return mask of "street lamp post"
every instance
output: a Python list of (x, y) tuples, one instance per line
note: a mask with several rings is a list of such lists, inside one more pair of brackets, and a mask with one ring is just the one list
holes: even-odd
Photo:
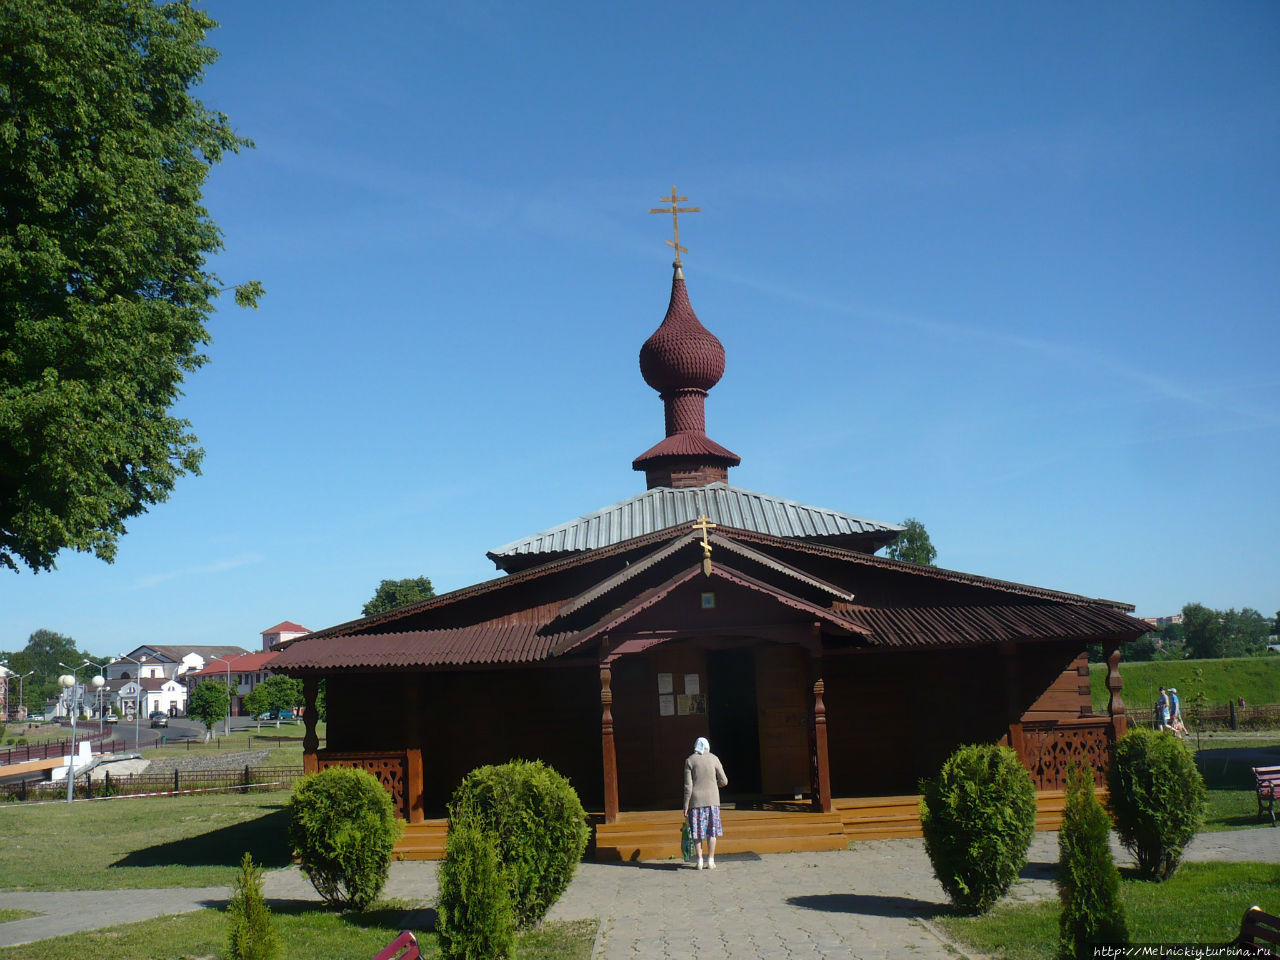
[(19, 710), (26, 710), (26, 715), (20, 719), (29, 720), (29, 710), (26, 708), (24, 692), (25, 687), (24, 684), (25, 679), (33, 675), (37, 671), (33, 670), (25, 674), (19, 675), (20, 687), (20, 691)]
[(0, 662), (0, 668), (4, 668), (4, 675), (0, 679), (3, 679), (5, 685), (4, 708), (4, 714), (0, 716), (0, 722), (6, 720), (10, 712), (9, 689), (9, 681), (13, 673), (9, 668), (7, 660)]
[(102, 684), (94, 683), (97, 690), (97, 699), (98, 703), (97, 708), (99, 723), (99, 732), (105, 735), (105, 712), (103, 706), (103, 689), (106, 682), (104, 665), (93, 662), (86, 658), (83, 665), (88, 665), (96, 667), (98, 671), (97, 677), (102, 677)]
[[(135, 733), (135, 741), (134, 745), (135, 749), (139, 749), (140, 737), (140, 730), (139, 730), (141, 707), (140, 701), (141, 681), (140, 674), (136, 682), (140, 694), (135, 694), (134, 701)], [(121, 654), (112, 661), (112, 663), (122, 660), (128, 660), (132, 662), (139, 668), (138, 672), (140, 673), (140, 662), (134, 658)]]
[(213, 658), (212, 657), (211, 662), (216, 662), (222, 659), (226, 661), (228, 699), (228, 705), (225, 723), (225, 735), (229, 737), (230, 729), (231, 707), (233, 698), (231, 680), (231, 655)]
[[(59, 681), (71, 703), (71, 747), (67, 775), (67, 803), (72, 802), (74, 785), (76, 749), (76, 721), (80, 706), (77, 693), (77, 679), (73, 672), (80, 668), (71, 668), (64, 664), (58, 664), (72, 670), (72, 674), (65, 674), (59, 677)], [(106, 680), (100, 675), (96, 675), (91, 682), (96, 691), (100, 691)], [(88, 665), (87, 661), (79, 666)]]

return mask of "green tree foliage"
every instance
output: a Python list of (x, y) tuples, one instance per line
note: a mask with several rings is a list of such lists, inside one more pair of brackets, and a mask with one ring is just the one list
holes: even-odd
[(481, 830), (494, 835), (500, 860), (509, 883), (517, 926), (522, 929), (539, 922), (568, 886), (585, 849), (590, 834), (586, 814), (573, 787), (561, 774), (539, 761), (514, 760), (504, 765), (479, 767), (466, 776), (455, 792), (449, 807), (450, 819), (474, 818)]
[(1202, 825), (1206, 800), (1206, 787), (1188, 746), (1171, 733), (1138, 728), (1132, 730), (1116, 744), (1112, 762), (1107, 769), (1108, 802), (1120, 841), (1135, 857), (1139, 874), (1148, 879), (1165, 880), (1176, 870), (1184, 848)]
[(1261, 613), (1251, 608), (1215, 610), (1196, 603), (1184, 605), (1182, 628), (1188, 654), (1193, 659), (1209, 659), (1257, 655), (1265, 652), (1267, 640), (1272, 624)]
[(362, 615), (367, 616), (388, 611), (435, 596), (435, 591), (429, 578), (425, 576), (395, 580), (385, 579), (381, 581), (372, 598), (362, 607)]
[(203, 724), (206, 728), (206, 740), (212, 733), (214, 725), (228, 714), (230, 703), (230, 693), (225, 683), (219, 680), (208, 680), (200, 683), (192, 690), (187, 703), (187, 715)]
[(249, 852), (245, 852), (240, 865), (240, 872), (233, 881), (232, 894), (226, 908), (230, 925), (227, 950), (228, 960), (277, 960), (281, 947), (268, 906), (263, 895), (262, 869), (255, 865)]
[[(205, 362), (206, 323), (222, 284), (207, 268), (207, 256), (221, 248), (221, 233), (201, 203), (201, 184), (223, 154), (252, 144), (234, 133), (227, 118), (189, 94), (218, 54), (202, 42), (216, 22), (185, 0), (157, 5), (116, 0), (6, 0), (0, 10), (0, 386), (0, 566), (49, 570), (62, 549), (90, 552), (111, 562), (127, 520), (166, 500), (180, 475), (198, 472), (202, 454), (188, 422), (169, 415), (185, 376)], [(256, 282), (237, 289), (237, 301), (252, 305), (262, 291)]]
[(1093, 771), (1074, 763), (1068, 771), (1068, 789), (1062, 824), (1059, 834), (1059, 867), (1057, 880), (1062, 907), (1059, 920), (1060, 955), (1075, 960), (1093, 960), (1093, 946), (1100, 944), (1125, 944), (1128, 936), (1120, 894), (1120, 876), (1112, 857), (1109, 840), (1110, 821), (1095, 795)]
[(288, 806), (290, 814), (289, 836), (303, 871), (326, 904), (362, 910), (373, 902), (387, 881), (392, 852), (400, 831), (390, 794), (371, 774), (361, 769), (333, 767), (302, 778), (296, 785)]
[(76, 666), (89, 658), (87, 654), (76, 649), (76, 643), (72, 638), (47, 629), (38, 629), (31, 634), (24, 649), (9, 656), (9, 667), (15, 674), (22, 675), (35, 671), (21, 685), (15, 680), (11, 681), (11, 694), (16, 704), (20, 691), (28, 706), (35, 704), (34, 713), (42, 712), (42, 703), (58, 696), (61, 691), (56, 678), (68, 671), (58, 664), (65, 663)]
[(886, 548), (886, 557), (926, 565), (933, 565), (938, 554), (923, 524), (914, 518), (909, 517), (902, 522), (904, 529), (895, 541)]
[(448, 960), (494, 960), (513, 957), (516, 927), (508, 880), (499, 857), (496, 837), (482, 826), (481, 819), (472, 814), (451, 817), (446, 842), (446, 858), (439, 871), (439, 895), (437, 903), (437, 930), (443, 955)]
[(273, 675), (256, 685), (244, 699), (244, 706), (254, 716), (271, 711), (277, 711), (276, 727), (279, 728), (279, 712), (292, 710), (302, 704), (303, 698), (303, 686), (301, 680), (281, 675)]
[(991, 745), (960, 746), (944, 764), (937, 778), (921, 780), (920, 811), (926, 850), (940, 884), (957, 907), (973, 912), (985, 912), (1009, 889), (1026, 863), (1036, 816), (1035, 788), (1026, 770), (1010, 748)]

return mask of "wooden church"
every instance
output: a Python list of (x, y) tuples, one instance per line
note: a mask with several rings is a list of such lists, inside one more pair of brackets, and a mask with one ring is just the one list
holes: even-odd
[[(685, 286), (678, 235), (670, 301), (665, 317), (640, 350), (640, 373), (665, 406), (665, 437), (632, 462), (647, 477), (645, 492), (488, 552), (502, 576), (409, 606), (321, 630), (282, 644), (272, 669), (303, 679), (307, 702), (304, 750), (308, 770), (348, 764), (369, 769), (389, 788), (409, 825), (402, 856), (440, 856), (445, 804), (461, 778), (476, 766), (515, 758), (542, 759), (568, 777), (597, 822), (596, 855), (627, 858), (672, 855), (677, 847), (683, 761), (697, 736), (707, 736), (728, 772), (725, 850), (835, 849), (853, 835), (918, 835), (917, 786), (960, 743), (1003, 742), (1016, 749), (1037, 784), (1049, 820), (1070, 760), (1083, 760), (1100, 771), (1125, 724), (1118, 669), (1120, 645), (1149, 629), (1125, 604), (875, 556), (902, 528), (733, 486), (728, 473), (741, 459), (706, 435), (705, 400), (726, 369), (723, 345), (696, 317)], [(1084, 648), (1100, 642), (1109, 657), (1110, 708), (1104, 717), (1092, 714)], [(313, 710), (320, 679), (326, 680), (327, 742), (319, 749)], [(368, 721), (368, 704), (386, 704), (376, 724)]]

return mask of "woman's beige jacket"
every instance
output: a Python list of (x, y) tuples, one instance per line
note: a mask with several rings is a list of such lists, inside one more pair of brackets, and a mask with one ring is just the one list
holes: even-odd
[(719, 788), (726, 786), (728, 782), (720, 761), (713, 753), (700, 754), (695, 753), (690, 755), (685, 762), (684, 773), (684, 794), (683, 809), (686, 813), (694, 807), (720, 806)]

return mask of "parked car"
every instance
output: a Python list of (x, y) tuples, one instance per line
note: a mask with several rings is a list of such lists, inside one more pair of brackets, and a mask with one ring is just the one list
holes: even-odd
[(105, 722), (109, 724), (113, 724), (119, 722), (119, 717), (114, 713), (108, 713), (104, 718)]
[(160, 711), (152, 711), (149, 716), (151, 728), (162, 727), (167, 727), (169, 718), (167, 713)]

